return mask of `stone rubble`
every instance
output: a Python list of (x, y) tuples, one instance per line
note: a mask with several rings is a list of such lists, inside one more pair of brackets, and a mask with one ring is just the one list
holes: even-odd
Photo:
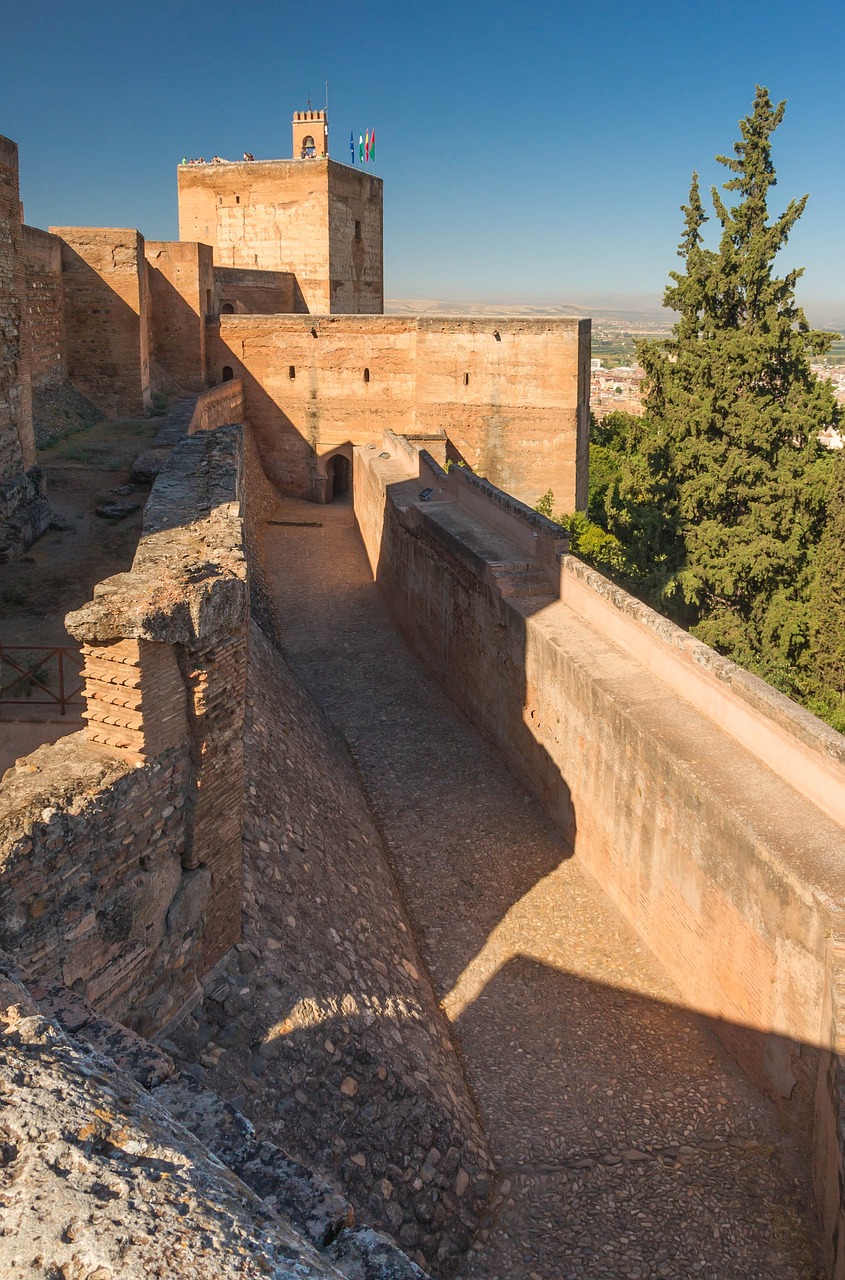
[[(6, 1215), (0, 1228), (0, 1265), (3, 1276), (59, 1276), (64, 1280), (117, 1280), (117, 1276), (256, 1276), (299, 1277), (344, 1276), (352, 1280), (425, 1280), (424, 1274), (381, 1233), (355, 1226), (352, 1206), (321, 1179), (269, 1142), (258, 1143), (253, 1126), (242, 1114), (188, 1076), (179, 1076), (171, 1058), (160, 1048), (99, 1015), (76, 994), (50, 982), (24, 987), (7, 959), (0, 955), (0, 1101), (6, 1105), (0, 1124), (0, 1200)], [(109, 1216), (104, 1207), (120, 1199), (119, 1221)], [(59, 1102), (43, 1107), (45, 1088)]]
[(168, 1043), (195, 1078), (245, 1111), (259, 1132), (343, 1187), (360, 1218), (389, 1233), (421, 1265), (448, 1275), (470, 1244), (493, 1186), (493, 1172), (484, 1137), (449, 1034), (435, 1000), (347, 753), (256, 626), (251, 635), (246, 744), (247, 776), (244, 895), (244, 942), (206, 978), (204, 1005), (174, 1030)]

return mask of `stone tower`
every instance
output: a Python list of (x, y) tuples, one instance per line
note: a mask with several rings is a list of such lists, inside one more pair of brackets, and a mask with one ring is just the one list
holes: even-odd
[(383, 312), (383, 184), (380, 178), (355, 167), (328, 159), (328, 119), (325, 111), (296, 112), (293, 118), (294, 159), (183, 164), (178, 167), (179, 239), (212, 245), (215, 266), (293, 272), (304, 310), (314, 314)]
[(328, 119), (326, 111), (307, 110), (309, 111), (294, 113), (292, 125), (292, 157), (301, 159), (327, 157), (329, 153)]

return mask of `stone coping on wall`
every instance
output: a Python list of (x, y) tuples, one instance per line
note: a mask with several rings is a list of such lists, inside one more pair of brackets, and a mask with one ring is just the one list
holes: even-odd
[(243, 380), (233, 378), (219, 385), (208, 389), (199, 395), (188, 428), (188, 435), (194, 435), (198, 432), (210, 430), (221, 426), (244, 422), (245, 413), (245, 402)]
[(578, 333), (581, 327), (591, 323), (587, 317), (567, 317), (503, 316), (403, 314), (326, 314), (312, 313), (308, 314), (263, 315), (224, 314), (220, 316), (221, 333), (237, 328), (239, 323), (248, 324), (252, 333), (258, 326), (275, 332), (281, 328), (316, 329), (318, 338), (321, 326), (329, 333), (332, 327), (339, 327), (347, 332), (366, 331), (377, 328), (384, 332), (405, 332), (410, 326), (420, 332), (458, 332), (488, 335), (495, 342), (497, 333), (545, 334), (556, 331)]
[(374, 445), (366, 446), (362, 452), (368, 461), (382, 463), (379, 453), (387, 453), (419, 476), (420, 493), (427, 488), (434, 490), (427, 500), (417, 500), (422, 512), (436, 505), (456, 503), (471, 517), (480, 518), (514, 542), (513, 557), (535, 562), (549, 576), (550, 586), (556, 585), (561, 558), (569, 549), (569, 535), (561, 527), (465, 467), (452, 465), (447, 472), (419, 443), (426, 437), (385, 431), (381, 449)]
[(266, 171), (273, 172), (291, 166), (301, 166), (305, 164), (316, 170), (330, 167), (346, 170), (367, 178), (372, 182), (382, 185), (384, 180), (375, 174), (356, 166), (350, 165), (328, 156), (317, 156), (304, 159), (297, 157), (252, 160), (252, 161), (222, 159), (218, 161), (206, 161), (191, 163), (181, 163), (177, 165), (177, 173), (180, 177), (187, 175), (213, 180), (222, 173), (240, 170), (246, 178), (259, 175)]
[[(418, 476), (421, 487), (435, 487), (430, 502), (455, 501), (514, 536), (536, 560), (559, 575), (556, 592), (560, 600), (636, 659), (840, 825), (845, 826), (845, 737), (762, 679), (738, 666), (633, 596), (568, 551), (568, 536), (557, 525), (466, 468), (452, 467), (447, 473), (408, 437), (386, 431), (382, 449)], [(363, 451), (368, 459), (381, 465), (375, 445)]]
[(197, 647), (232, 633), (247, 614), (247, 574), (238, 491), (241, 427), (222, 427), (212, 435), (201, 433), (186, 438), (177, 445), (157, 481), (145, 510), (143, 531), (131, 572), (113, 576), (95, 585), (93, 600), (67, 616), (66, 623), (71, 634), (89, 644), (116, 639), (135, 638)]
[(766, 682), (727, 659), (638, 600), (571, 554), (561, 562), (560, 599), (629, 653), (738, 742), (840, 825), (845, 825), (845, 737)]

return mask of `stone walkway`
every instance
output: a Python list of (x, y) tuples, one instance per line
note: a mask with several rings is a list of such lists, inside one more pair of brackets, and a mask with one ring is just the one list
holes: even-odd
[(500, 1178), (486, 1219), (462, 1268), (465, 1280), (533, 1280), (674, 1278), (810, 1280), (818, 1275), (812, 1218), (798, 1181), (782, 1165), (774, 1116), (698, 1017), (678, 1007), (676, 991), (609, 901), (585, 874), (499, 756), (465, 720), (395, 634), (372, 581), (350, 506), (319, 507), (284, 499), (267, 531), (268, 562), (279, 605), (286, 654), (298, 676), (347, 740), (391, 856), (434, 988), (453, 1024), (469, 1083), (475, 1093)]

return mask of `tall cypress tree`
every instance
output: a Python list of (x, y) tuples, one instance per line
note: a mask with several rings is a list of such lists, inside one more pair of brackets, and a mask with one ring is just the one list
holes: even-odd
[(785, 102), (773, 107), (767, 90), (758, 86), (752, 113), (740, 122), (741, 137), (731, 157), (716, 157), (732, 174), (723, 189), (740, 197), (730, 208), (715, 187), (711, 195), (721, 234), (717, 251), (704, 247), (702, 229), (707, 220), (694, 173), (679, 252), (685, 266), (665, 292), (664, 303), (680, 314), (669, 340), (639, 343), (638, 353), (647, 375), (646, 411), (653, 432), (666, 442), (675, 483), (678, 525), (683, 552), (675, 583), (697, 619), (696, 634), (792, 693), (800, 689), (795, 667), (806, 653), (810, 630), (808, 603), (814, 554), (825, 524), (825, 478), (831, 461), (817, 441), (818, 432), (840, 416), (829, 383), (819, 383), (808, 366), (811, 355), (826, 352), (834, 335), (812, 330), (793, 295), (801, 269), (777, 277), (773, 263), (808, 199), (792, 200), (781, 215), (770, 222), (766, 199), (776, 180), (769, 139), (782, 120)]

